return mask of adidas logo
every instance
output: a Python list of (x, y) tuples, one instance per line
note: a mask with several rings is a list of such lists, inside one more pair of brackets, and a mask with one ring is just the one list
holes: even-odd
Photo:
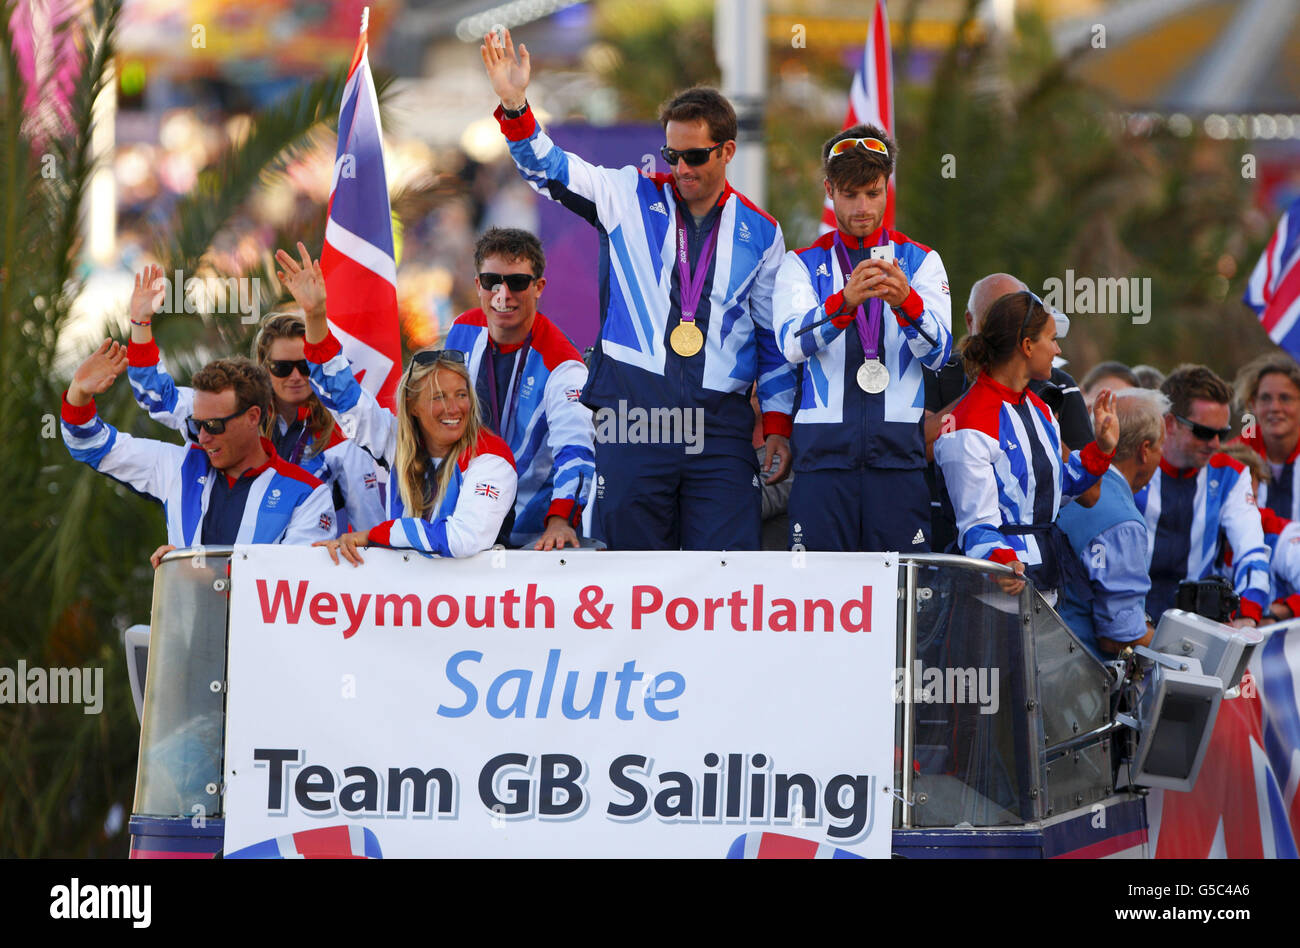
[(738, 232), (739, 239), (746, 241), (750, 239), (751, 235), (750, 231), (745, 222), (741, 221)]
[(650, 210), (667, 216), (667, 211), (665, 205), (661, 202), (656, 202), (650, 206)]
[(815, 272), (815, 275), (820, 276), (825, 276), (829, 277), (829, 272), (825, 262), (820, 264)]
[(1010, 441), (1009, 440), (1005, 446), (1005, 450), (1010, 451), (1017, 450), (1018, 446), (1015, 442)]
[(912, 544), (915, 545), (920, 544), (925, 542), (925, 538), (921, 529), (918, 530), (912, 540)]

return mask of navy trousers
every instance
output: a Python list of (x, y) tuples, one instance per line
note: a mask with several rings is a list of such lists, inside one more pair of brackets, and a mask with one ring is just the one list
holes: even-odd
[(930, 496), (924, 470), (859, 469), (800, 472), (795, 476), (789, 501), (792, 546), (814, 551), (928, 553), (931, 528)]
[(685, 454), (682, 445), (598, 443), (595, 450), (596, 490), (593, 532), (612, 550), (756, 550), (760, 548), (761, 494), (756, 456), (749, 442), (738, 442), (741, 453), (717, 453)]

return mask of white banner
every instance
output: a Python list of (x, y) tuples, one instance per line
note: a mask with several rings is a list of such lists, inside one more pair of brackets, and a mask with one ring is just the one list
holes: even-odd
[(232, 562), (225, 762), (226, 855), (539, 856), (711, 857), (779, 854), (888, 856), (891, 840), (897, 557), (888, 554), (489, 552), (467, 560), (435, 559), (372, 548), (361, 568), (331, 565), (324, 550), (270, 546), (237, 547)]

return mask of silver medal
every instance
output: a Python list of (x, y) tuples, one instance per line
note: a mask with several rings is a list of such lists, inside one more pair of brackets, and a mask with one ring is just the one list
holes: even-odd
[(859, 368), (856, 375), (858, 385), (865, 392), (869, 394), (879, 394), (887, 389), (890, 379), (887, 367), (878, 359), (866, 359)]

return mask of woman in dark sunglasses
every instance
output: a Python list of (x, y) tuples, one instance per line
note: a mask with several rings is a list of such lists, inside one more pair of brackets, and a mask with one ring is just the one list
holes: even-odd
[(1027, 388), (1031, 378), (1048, 379), (1057, 347), (1055, 321), (1035, 294), (1027, 291), (1005, 295), (995, 302), (984, 321), (981, 332), (968, 337), (963, 352), (968, 374), (977, 374), (973, 386), (952, 413), (934, 450), (955, 510), (960, 547), (966, 555), (1009, 565), (1017, 575), (997, 580), (1004, 592), (1019, 594), (1028, 575), (1044, 593), (1061, 588), (1065, 572), (1082, 567), (1055, 521), (1063, 499), (1076, 497), (1092, 486), (1108, 467), (1118, 442), (1119, 424), (1111, 391), (1103, 390), (1094, 402), (1093, 419), (1096, 441), (1067, 456), (1062, 451), (1059, 427), (1050, 409)]
[(300, 261), (278, 250), (279, 277), (287, 286), (296, 287), (295, 298), (307, 299), (305, 355), (310, 367), (312, 385), (321, 401), (362, 446), (389, 469), (387, 521), (322, 543), (336, 564), (340, 554), (356, 566), (363, 561), (358, 549), (373, 545), (417, 550), (430, 555), (469, 557), (494, 545), (513, 506), (517, 485), (513, 456), (505, 442), (483, 426), (475, 391), (462, 351), (426, 348), (413, 354), (396, 392), (400, 408), (397, 414), (382, 406), (357, 382), (337, 339), (330, 333), (326, 317), (324, 280), (318, 265), (299, 242)]
[[(292, 313), (272, 313), (264, 319), (253, 346), (253, 359), (269, 371), (275, 411), (265, 418), (263, 431), (282, 459), (298, 465), (332, 488), (340, 533), (351, 527), (365, 528), (385, 519), (379, 472), (373, 458), (343, 435), (332, 416), (311, 391), (308, 366), (303, 354), (306, 325), (302, 317)], [(128, 369), (137, 403), (160, 423), (184, 432), (193, 409), (193, 390), (177, 386), (163, 366), (152, 333), (153, 301), (162, 290), (162, 268), (152, 264), (136, 275), (130, 306), (131, 340), (128, 352), (132, 367)]]

